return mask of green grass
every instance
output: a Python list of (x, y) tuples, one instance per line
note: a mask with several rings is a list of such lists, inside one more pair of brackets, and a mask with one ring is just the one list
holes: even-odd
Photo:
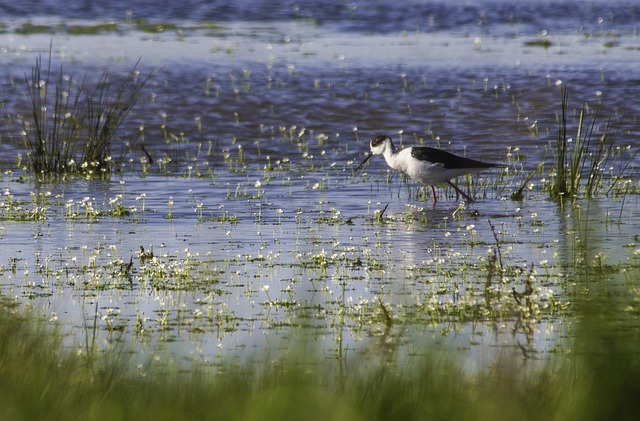
[(245, 420), (294, 419), (317, 420), (460, 419), (489, 420), (501, 419), (564, 420), (634, 419), (638, 409), (640, 362), (640, 337), (637, 322), (620, 322), (618, 308), (604, 295), (583, 306), (575, 354), (554, 357), (544, 366), (527, 364), (518, 359), (505, 357), (475, 373), (468, 372), (452, 357), (435, 355), (427, 349), (420, 363), (408, 366), (371, 364), (370, 355), (355, 356), (349, 362), (327, 359), (314, 351), (313, 344), (303, 342), (285, 358), (257, 367), (251, 363), (241, 366), (223, 362), (214, 370), (197, 365), (187, 372), (167, 363), (150, 363), (143, 367), (131, 367), (124, 348), (77, 354), (62, 349), (60, 334), (40, 320), (17, 311), (14, 304), (5, 300), (0, 311), (0, 399), (5, 420), (62, 419), (103, 420), (152, 418), (157, 420), (204, 419), (236, 419)]

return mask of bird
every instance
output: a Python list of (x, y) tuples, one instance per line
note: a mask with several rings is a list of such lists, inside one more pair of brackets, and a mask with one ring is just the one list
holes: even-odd
[(401, 172), (413, 179), (431, 187), (434, 205), (437, 201), (434, 185), (445, 183), (449, 185), (468, 202), (475, 202), (472, 198), (464, 192), (450, 180), (459, 176), (477, 172), (488, 168), (505, 167), (505, 165), (493, 163), (488, 163), (456, 155), (439, 149), (423, 146), (411, 146), (397, 151), (390, 136), (382, 134), (377, 134), (370, 141), (370, 151), (362, 163), (357, 167), (356, 171), (363, 167), (366, 162), (374, 155), (382, 155), (391, 168)]

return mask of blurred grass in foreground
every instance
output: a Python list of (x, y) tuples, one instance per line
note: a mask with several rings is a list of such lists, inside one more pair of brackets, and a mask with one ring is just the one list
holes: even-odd
[(349, 374), (335, 369), (337, 364), (313, 353), (293, 352), (291, 359), (259, 368), (224, 366), (214, 375), (199, 367), (187, 374), (161, 367), (147, 369), (144, 375), (128, 372), (130, 366), (124, 351), (100, 353), (90, 361), (61, 348), (59, 335), (42, 322), (1, 305), (0, 312), (0, 405), (3, 420), (81, 419), (87, 420), (146, 419), (163, 420), (202, 419), (265, 420), (274, 419), (327, 420), (453, 419), (496, 420), (525, 419), (558, 420), (636, 419), (640, 405), (640, 338), (637, 318), (615, 307), (606, 297), (583, 306), (575, 352), (570, 356), (552, 356), (545, 370), (529, 368), (519, 359), (506, 359), (475, 374), (463, 371), (454, 358), (425, 357), (420, 366), (388, 367), (383, 370), (368, 370), (366, 357), (349, 366)]

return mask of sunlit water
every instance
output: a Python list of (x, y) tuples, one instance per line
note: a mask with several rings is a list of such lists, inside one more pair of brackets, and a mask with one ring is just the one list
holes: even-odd
[[(161, 7), (143, 2), (72, 7), (52, 1), (22, 8), (0, 4), (8, 19), (0, 43), (2, 118), (0, 147), (4, 190), (0, 256), (2, 292), (63, 325), (70, 346), (87, 350), (97, 325), (97, 346), (123, 340), (141, 362), (153, 356), (177, 360), (216, 361), (230, 359), (268, 361), (304, 338), (312, 341), (326, 358), (343, 361), (360, 354), (382, 362), (422, 355), (428, 350), (459, 353), (472, 366), (481, 366), (504, 353), (538, 359), (570, 349), (573, 303), (592, 287), (573, 276), (581, 241), (591, 245), (583, 257), (588, 264), (623, 265), (626, 269), (611, 276), (612, 290), (618, 291), (620, 279), (637, 284), (638, 196), (600, 197), (575, 208), (548, 200), (544, 176), (533, 177), (521, 202), (509, 197), (542, 162), (545, 175), (552, 169), (562, 86), (569, 86), (571, 109), (601, 107), (601, 117), (621, 125), (615, 142), (623, 148), (612, 163), (616, 173), (635, 176), (640, 46), (635, 27), (640, 10), (633, 2), (466, 2), (452, 7), (448, 2), (414, 2), (406, 9), (394, 2), (360, 3), (326, 2), (310, 7), (286, 4), (274, 9), (270, 2), (235, 2), (233, 7), (209, 6), (205, 2), (169, 3)], [(24, 82), (38, 55), (46, 55), (52, 42), (54, 64), (75, 77), (98, 77), (108, 65), (115, 79), (138, 62), (142, 76), (155, 72), (146, 92), (112, 148), (120, 170), (108, 180), (36, 184), (16, 164), (25, 158), (18, 115), (28, 111)], [(368, 147), (369, 137), (378, 132), (390, 133), (400, 145), (437, 145), (456, 153), (509, 164), (508, 172), (492, 171), (474, 179), (474, 195), (481, 200), (460, 210), (453, 191), (439, 188), (440, 201), (435, 207), (399, 175), (389, 176), (383, 159), (372, 159), (364, 171), (353, 173)], [(527, 277), (533, 276), (541, 312), (533, 318), (505, 310), (504, 315), (469, 316), (474, 303), (497, 310), (513, 297), (487, 304), (473, 294), (484, 289), (489, 256), (499, 251), (505, 267), (521, 268), (506, 279), (501, 292), (524, 291)], [(119, 33), (95, 35), (42, 34), (20, 35), (13, 31), (27, 21), (36, 24), (90, 25), (112, 19), (122, 25)], [(140, 17), (175, 23), (186, 29), (149, 33), (137, 30), (134, 21)], [(9, 202), (23, 209), (45, 208), (46, 220), (17, 222)], [(107, 212), (121, 204), (129, 213), (86, 218), (90, 206)], [(155, 160), (146, 169), (140, 143)], [(204, 20), (219, 23), (221, 28), (197, 29)], [(156, 264), (140, 257), (152, 250)], [(528, 43), (549, 40), (548, 48)], [(121, 271), (132, 261), (127, 277)], [(380, 222), (376, 217), (388, 205)]]

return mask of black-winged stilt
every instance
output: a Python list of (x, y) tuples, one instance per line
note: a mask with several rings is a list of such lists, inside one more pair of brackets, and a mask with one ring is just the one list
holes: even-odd
[(382, 155), (390, 167), (405, 174), (411, 178), (424, 184), (431, 186), (434, 204), (437, 202), (434, 185), (444, 183), (448, 184), (468, 202), (475, 201), (449, 180), (456, 177), (494, 167), (502, 167), (506, 165), (491, 163), (487, 163), (456, 155), (442, 150), (429, 147), (408, 147), (397, 151), (391, 138), (386, 135), (375, 135), (370, 142), (371, 151), (365, 159), (356, 169), (360, 169), (373, 155)]

